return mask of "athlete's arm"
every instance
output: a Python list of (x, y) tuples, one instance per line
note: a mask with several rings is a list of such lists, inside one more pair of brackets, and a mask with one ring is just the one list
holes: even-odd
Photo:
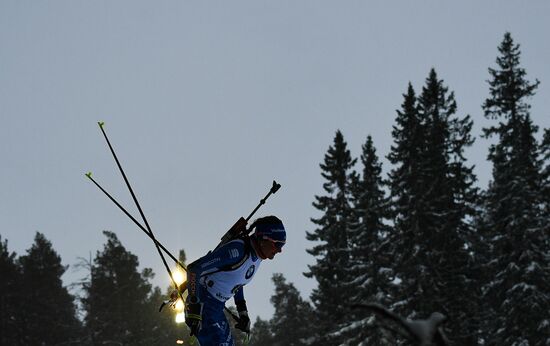
[(244, 298), (244, 288), (242, 285), (237, 291), (234, 296), (234, 301), (237, 306), (238, 304), (238, 302), (246, 300)]
[(243, 332), (250, 333), (250, 328), (251, 324), (245, 299), (244, 298), (244, 288), (241, 286), (236, 293), (234, 297), (235, 304), (237, 308), (239, 315), (239, 320), (235, 327), (243, 331)]

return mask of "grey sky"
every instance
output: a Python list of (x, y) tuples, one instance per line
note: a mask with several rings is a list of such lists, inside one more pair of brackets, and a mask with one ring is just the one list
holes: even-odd
[[(409, 80), (418, 92), (432, 66), (456, 95), (460, 114), (471, 114), (477, 135), (485, 122), (480, 106), (488, 94), (488, 67), (496, 65), (497, 47), (507, 30), (522, 47), (522, 62), (531, 80), (537, 78), (542, 82), (532, 102), (532, 118), (540, 127), (550, 127), (550, 46), (549, 35), (550, 2), (546, 1), (200, 1), (38, 1), (0, 0), (0, 235), (9, 240), (9, 248), (21, 255), (31, 245), (35, 231), (43, 232), (68, 265), (101, 249), (105, 239), (100, 230), (114, 230), (127, 248), (139, 256), (141, 266), (154, 268), (156, 285), (164, 287), (170, 284), (152, 243), (83, 176), (90, 169), (98, 181), (138, 216), (96, 123), (102, 120), (156, 235), (173, 253), (184, 247), (191, 261), (207, 251), (239, 216), (247, 216), (275, 179), (284, 186), (257, 215), (276, 214), (284, 220), (290, 239), (282, 255), (264, 266), (245, 293), (253, 316), (271, 317), (272, 272), (282, 272), (307, 296), (316, 283), (301, 276), (313, 259), (304, 251), (312, 245), (305, 240), (305, 230), (314, 230), (309, 218), (318, 215), (311, 205), (315, 194), (323, 193), (319, 165), (338, 128), (342, 131), (355, 157), (368, 134), (372, 135), (381, 158), (389, 152), (392, 124)], [(479, 138), (468, 155), (484, 188), (490, 176), (490, 166), (485, 162), (488, 141)], [(64, 279), (68, 284), (84, 274), (69, 270)]]

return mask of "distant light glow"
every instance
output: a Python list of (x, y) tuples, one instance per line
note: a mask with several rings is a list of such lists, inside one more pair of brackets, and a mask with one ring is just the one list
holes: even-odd
[(178, 312), (180, 313), (176, 314), (175, 321), (177, 323), (184, 323), (185, 321), (185, 313), (183, 312)]
[(184, 305), (183, 301), (180, 299), (178, 299), (176, 303), (175, 308), (176, 311), (181, 311), (179, 312), (183, 311)]
[(184, 344), (184, 341), (182, 340), (177, 340), (176, 343), (179, 344)]
[(172, 272), (172, 277), (174, 281), (175, 281), (177, 285), (180, 285), (187, 280), (187, 276), (185, 272), (179, 267), (176, 267)]

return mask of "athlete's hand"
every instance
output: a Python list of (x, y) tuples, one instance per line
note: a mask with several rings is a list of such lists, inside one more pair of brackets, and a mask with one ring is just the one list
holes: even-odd
[(246, 310), (244, 311), (240, 311), (239, 314), (239, 320), (237, 324), (235, 324), (235, 328), (236, 328), (246, 333), (250, 333), (251, 322), (247, 312)]
[(170, 301), (171, 301), (175, 302), (179, 297), (179, 295), (178, 291), (174, 289), (170, 294)]
[(196, 297), (190, 297), (186, 305), (185, 310), (185, 321), (190, 329), (190, 335), (193, 336), (193, 335), (197, 336), (201, 329), (202, 323), (202, 312), (203, 304), (199, 302)]

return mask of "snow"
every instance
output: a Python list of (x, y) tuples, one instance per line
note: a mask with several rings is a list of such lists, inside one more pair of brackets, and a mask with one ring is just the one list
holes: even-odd
[(538, 267), (538, 264), (534, 262), (531, 262), (529, 266), (526, 269), (527, 272), (531, 272), (535, 271), (536, 267)]
[(402, 281), (399, 277), (394, 278), (391, 282), (391, 284), (398, 286), (399, 285), (403, 282)]
[(521, 283), (514, 285), (511, 289), (511, 291), (521, 290), (523, 291), (532, 290), (536, 290), (536, 286), (527, 284), (525, 283)]
[(392, 269), (384, 267), (380, 267), (382, 268), (379, 268), (378, 273), (383, 275), (384, 274), (390, 274), (392, 273)]

